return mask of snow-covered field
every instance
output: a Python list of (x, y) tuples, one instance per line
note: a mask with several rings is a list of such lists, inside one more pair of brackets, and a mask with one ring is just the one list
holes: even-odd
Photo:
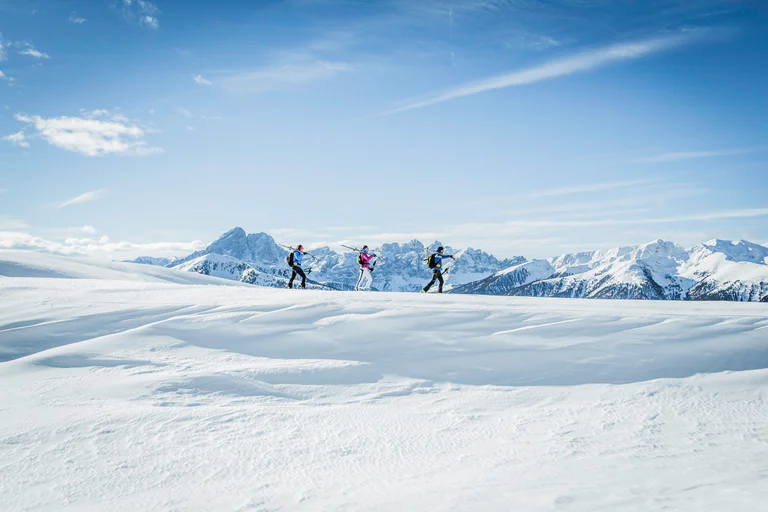
[(256, 287), (163, 268), (126, 264), (102, 264), (30, 253), (0, 251), (0, 510), (202, 510), (335, 510), (708, 511), (761, 510), (768, 499), (768, 307), (757, 303), (623, 301), (287, 290)]

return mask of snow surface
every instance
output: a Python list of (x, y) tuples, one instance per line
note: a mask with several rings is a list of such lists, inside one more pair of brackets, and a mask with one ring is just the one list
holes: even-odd
[(761, 510), (768, 497), (768, 307), (759, 303), (622, 301), (286, 290), (248, 286), (210, 286), (231, 283), (189, 273), (198, 283), (181, 285), (164, 278), (178, 271), (134, 265), (98, 266), (49, 255), (2, 251), (0, 258), (0, 277), (0, 487), (3, 511), (46, 510), (341, 510), (712, 511)]

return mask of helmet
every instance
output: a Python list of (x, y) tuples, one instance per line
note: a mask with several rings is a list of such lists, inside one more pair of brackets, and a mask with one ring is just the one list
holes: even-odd
[(301, 251), (305, 250), (304, 249), (303, 245), (298, 245), (297, 250)]
[(444, 250), (445, 249), (441, 246), (437, 248), (437, 252), (442, 253)]
[(368, 248), (367, 244), (366, 246), (365, 244), (362, 248), (362, 250), (367, 250)]

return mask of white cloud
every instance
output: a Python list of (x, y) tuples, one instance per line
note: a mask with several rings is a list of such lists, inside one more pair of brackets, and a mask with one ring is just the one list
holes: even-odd
[(177, 112), (185, 117), (189, 118), (193, 117), (192, 116), (191, 112), (187, 109), (179, 107), (177, 108)]
[(768, 146), (761, 146), (761, 147), (734, 149), (718, 150), (709, 150), (665, 153), (641, 159), (639, 163), (665, 163), (693, 159), (741, 155), (768, 151)]
[(159, 28), (159, 16), (162, 12), (152, 3), (145, 0), (123, 0), (123, 14), (126, 20), (155, 29)]
[(261, 92), (279, 89), (289, 86), (294, 86), (329, 79), (339, 74), (352, 71), (354, 69), (349, 63), (318, 60), (313, 61), (291, 62), (284, 62), (253, 69), (239, 71), (226, 74), (217, 82), (226, 90), (237, 93), (246, 92)]
[(29, 43), (25, 43), (27, 47), (23, 50), (19, 51), (19, 55), (25, 55), (33, 57), (40, 59), (50, 59), (50, 56), (48, 54), (41, 52), (36, 49)]
[(82, 24), (87, 21), (85, 18), (77, 17), (75, 12), (72, 12), (69, 18), (69, 22), (76, 24)]
[(186, 129), (189, 131), (195, 131), (195, 128), (192, 126), (188, 126), (190, 125), (186, 126)]
[(1, 62), (7, 59), (7, 55), (5, 45), (3, 41), (3, 37), (1, 32), (0, 35), (0, 62)]
[(66, 150), (80, 153), (87, 156), (101, 156), (109, 154), (132, 155), (146, 155), (162, 151), (160, 148), (150, 147), (143, 139), (145, 134), (144, 130), (123, 116), (114, 115), (103, 121), (95, 117), (106, 117), (110, 114), (104, 110), (98, 110), (87, 113), (83, 113), (84, 117), (72, 117), (44, 118), (40, 116), (29, 116), (25, 114), (17, 114), (16, 119), (29, 125), (43, 138), (49, 143)]
[(78, 196), (67, 200), (60, 204), (59, 209), (76, 204), (80, 204), (96, 200), (103, 196), (106, 191), (103, 188), (98, 190), (90, 191), (82, 194)]
[(14, 134), (3, 137), (2, 140), (10, 141), (15, 145), (26, 148), (30, 148), (30, 144), (26, 141), (26, 137), (23, 131), (18, 131), (20, 132)]
[(103, 236), (97, 239), (83, 238), (85, 239), (69, 238), (63, 242), (53, 241), (21, 231), (0, 231), (0, 249), (17, 249), (34, 250), (64, 254), (74, 254), (106, 257), (112, 259), (129, 259), (144, 255), (149, 256), (174, 256), (185, 255), (204, 248), (206, 245), (203, 241), (179, 242), (134, 243), (122, 241), (114, 242), (107, 236)]
[(97, 231), (94, 227), (89, 225), (85, 225), (78, 229), (85, 233), (90, 234), (95, 234)]
[(200, 85), (204, 85), (208, 86), (212, 85), (212, 82), (206, 79), (200, 75), (197, 75), (193, 78), (196, 83)]
[(632, 43), (622, 43), (603, 48), (583, 52), (570, 57), (558, 59), (542, 65), (509, 73), (491, 78), (465, 84), (434, 95), (426, 99), (409, 103), (381, 114), (387, 115), (429, 106), (459, 98), (508, 87), (530, 84), (563, 76), (595, 69), (614, 63), (635, 59), (674, 48), (693, 41), (701, 37), (704, 32), (700, 30), (691, 30), (676, 35), (654, 38)]

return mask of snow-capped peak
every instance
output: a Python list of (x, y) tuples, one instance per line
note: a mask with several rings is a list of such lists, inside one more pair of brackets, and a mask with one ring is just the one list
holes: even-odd
[(737, 262), (748, 262), (762, 264), (768, 264), (768, 248), (764, 246), (744, 240), (733, 242), (729, 240), (714, 239), (697, 246), (690, 250), (691, 258), (698, 261), (713, 254), (719, 253), (725, 255), (726, 260)]

